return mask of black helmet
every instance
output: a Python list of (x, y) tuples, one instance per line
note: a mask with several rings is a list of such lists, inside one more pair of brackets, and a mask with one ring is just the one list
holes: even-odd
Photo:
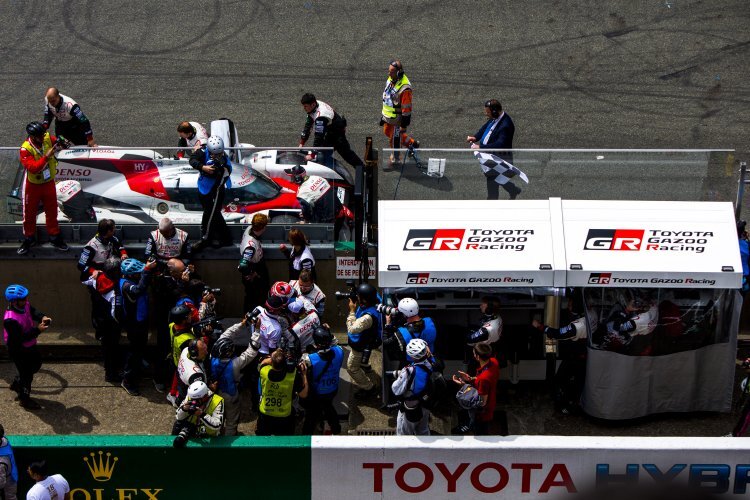
[(292, 181), (297, 184), (302, 184), (304, 181), (307, 174), (305, 169), (300, 165), (296, 165), (291, 168), (283, 170), (288, 175), (292, 177)]
[(330, 347), (333, 341), (333, 336), (328, 328), (322, 327), (324, 326), (319, 326), (314, 330), (313, 335), (313, 341), (316, 346), (321, 349), (326, 349)]
[(231, 358), (234, 352), (235, 347), (233, 342), (230, 338), (226, 337), (220, 337), (214, 344), (212, 348), (211, 356), (214, 358), (223, 359)]
[(42, 123), (38, 122), (39, 121), (35, 121), (30, 123), (26, 126), (26, 131), (29, 136), (43, 136), (45, 133), (45, 129)]
[(361, 283), (357, 288), (357, 294), (360, 298), (365, 300), (369, 303), (372, 304), (376, 302), (377, 294), (376, 290), (373, 286), (368, 283)]
[(191, 313), (190, 309), (186, 306), (181, 304), (176, 306), (170, 310), (170, 322), (178, 323), (182, 322), (189, 317)]

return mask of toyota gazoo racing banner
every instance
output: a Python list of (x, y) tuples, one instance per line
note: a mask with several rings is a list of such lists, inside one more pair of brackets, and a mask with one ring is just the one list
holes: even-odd
[(501, 201), (476, 200), (472, 201), (380, 201), (379, 203), (378, 246), (379, 283), (383, 287), (509, 287), (552, 286), (554, 258), (549, 200)]
[(567, 286), (664, 287), (687, 288), (740, 288), (742, 270), (733, 213), (730, 203), (636, 202), (564, 201), (563, 208), (566, 258), (568, 265)]
[(575, 498), (577, 494), (603, 488), (634, 486), (645, 490), (656, 485), (700, 489), (723, 498), (746, 498), (750, 491), (750, 447), (741, 438), (655, 438), (544, 436), (489, 436), (480, 438), (430, 437), (384, 437), (380, 438), (312, 436), (312, 499), (328, 499), (345, 494), (346, 498), (357, 499), (428, 498), (432, 500), (467, 498), (539, 499)]

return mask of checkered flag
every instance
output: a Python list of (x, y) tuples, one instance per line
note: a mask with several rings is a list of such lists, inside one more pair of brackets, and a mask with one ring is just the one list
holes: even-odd
[(479, 162), (483, 172), (487, 177), (491, 177), (495, 174), (494, 181), (501, 185), (505, 184), (513, 177), (518, 176), (528, 184), (529, 182), (527, 175), (519, 169), (510, 163), (495, 155), (489, 153), (475, 152), (474, 155)]

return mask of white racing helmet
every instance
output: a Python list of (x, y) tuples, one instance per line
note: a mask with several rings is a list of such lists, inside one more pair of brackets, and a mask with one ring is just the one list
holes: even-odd
[(406, 347), (406, 354), (416, 361), (420, 361), (426, 357), (428, 353), (428, 347), (427, 343), (423, 340), (418, 338), (410, 340)]
[(202, 398), (208, 394), (208, 386), (202, 381), (195, 381), (189, 385), (187, 394), (189, 398), (193, 400)]
[(208, 138), (207, 144), (207, 149), (210, 154), (220, 154), (224, 152), (224, 142), (222, 138), (214, 135)]
[(416, 300), (412, 298), (405, 298), (400, 300), (397, 307), (399, 311), (407, 318), (412, 317), (418, 315), (419, 311), (419, 306)]

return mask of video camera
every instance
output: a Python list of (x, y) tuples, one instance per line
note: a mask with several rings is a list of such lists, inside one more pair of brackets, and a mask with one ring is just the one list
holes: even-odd
[[(221, 322), (221, 318), (210, 316), (192, 325), (193, 333), (197, 338), (206, 334), (213, 340), (216, 340), (223, 332), (224, 327)], [(209, 330), (210, 326), (210, 332), (206, 332)]]
[(294, 340), (290, 340), (286, 335), (282, 335), (278, 347), (286, 354), (286, 371), (289, 373), (293, 373), (301, 361), (302, 355), (302, 351), (300, 342), (295, 332), (288, 330)]
[(353, 280), (347, 280), (345, 283), (348, 289), (344, 291), (335, 291), (335, 296), (336, 300), (341, 300), (350, 299), (355, 303), (358, 299), (355, 284)]

